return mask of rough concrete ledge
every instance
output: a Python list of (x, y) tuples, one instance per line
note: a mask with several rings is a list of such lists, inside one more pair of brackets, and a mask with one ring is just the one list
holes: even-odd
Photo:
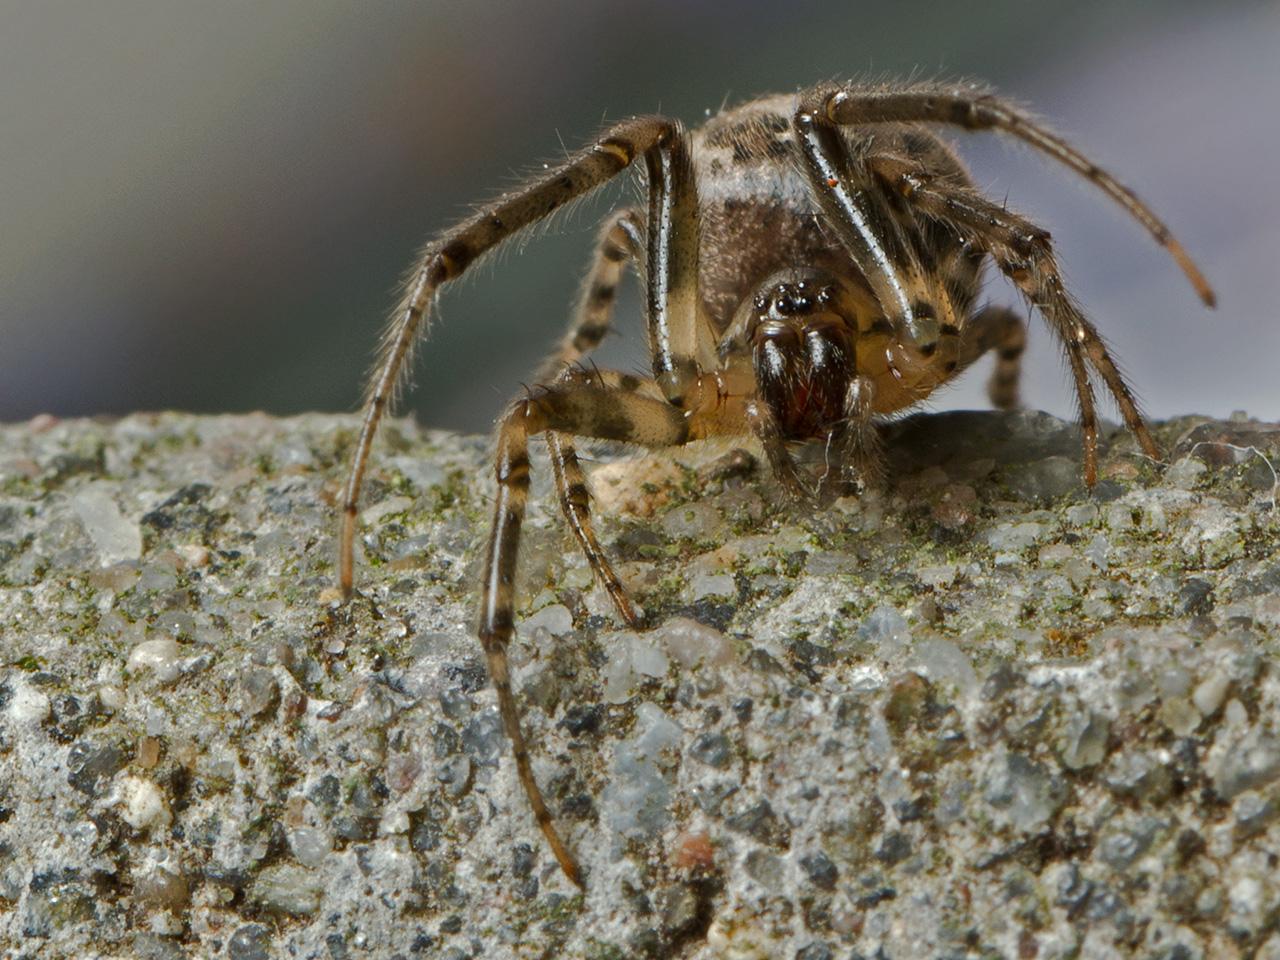
[(324, 599), (333, 576), (335, 495), (356, 425), (350, 417), (136, 415), (114, 423), (37, 421), (0, 430), (0, 948), (11, 957), (391, 958), (856, 957), (1280, 957), (1280, 520), (1275, 501), (1280, 428), (1190, 419), (1159, 425), (1169, 467), (1140, 459), (1126, 435), (1114, 437), (1092, 496), (1079, 489), (1075, 429), (1043, 414), (957, 413), (920, 417), (892, 427), (893, 486), (814, 515), (790, 511), (752, 459), (723, 448), (602, 463), (594, 474), (602, 536), (654, 628), (641, 634), (620, 630), (543, 489), (531, 508), (514, 667), (539, 776), (589, 874), (585, 895), (566, 883), (540, 840), (517, 785), (470, 625), (491, 491), (485, 441), (391, 424), (373, 467), (362, 520), (358, 599), (345, 606)]

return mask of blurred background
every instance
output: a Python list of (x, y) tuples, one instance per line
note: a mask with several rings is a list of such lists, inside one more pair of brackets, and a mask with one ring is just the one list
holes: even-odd
[[(985, 136), (954, 135), (980, 186), (1052, 229), (1069, 283), (1116, 347), (1151, 414), (1248, 412), (1280, 420), (1280, 110), (1280, 10), (1275, 3), (988, 2), (980, 5), (900, 2), (537, 2), (332, 3), (321, 0), (198, 3), (0, 0), (0, 420), (176, 408), (200, 411), (352, 410), (399, 281), (421, 243), (482, 200), (583, 143), (606, 121), (658, 109), (693, 124), (720, 105), (837, 76), (907, 75), (980, 77), (1033, 108), (1148, 201), (1198, 260), (1219, 292), (1219, 309), (1207, 312), (1163, 251), (1098, 193), (1027, 151)], [(626, 193), (613, 190), (488, 264), (446, 295), (407, 405), (431, 425), (483, 431), (564, 328), (601, 218)], [(1034, 322), (1025, 400), (1065, 415), (1074, 409), (1067, 376), (1043, 326)], [(644, 367), (643, 322), (632, 290), (601, 364)], [(932, 398), (931, 407), (985, 406), (982, 371)], [(1014, 292), (993, 280), (988, 296), (1016, 303)]]

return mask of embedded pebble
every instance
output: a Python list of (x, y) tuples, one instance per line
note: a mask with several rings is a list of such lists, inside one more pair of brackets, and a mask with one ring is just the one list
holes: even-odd
[(303, 916), (315, 913), (319, 908), (324, 891), (324, 881), (322, 877), (302, 867), (289, 864), (281, 864), (263, 868), (252, 888), (252, 899), (263, 909), (269, 912), (295, 916)]
[(1065, 512), (1066, 523), (1073, 528), (1081, 528), (1089, 526), (1097, 522), (1100, 515), (1099, 507), (1093, 502), (1088, 502), (1070, 505)]
[(945, 588), (955, 581), (959, 569), (953, 564), (940, 565), (923, 567), (916, 571), (916, 575), (921, 582), (935, 589)]
[(727, 818), (725, 822), (728, 829), (747, 835), (761, 843), (781, 848), (786, 847), (788, 840), (788, 831), (785, 825), (779, 818), (769, 800), (761, 800)]
[(1252, 729), (1237, 741), (1224, 743), (1216, 756), (1210, 759), (1209, 767), (1216, 791), (1224, 799), (1229, 800), (1244, 790), (1255, 789), (1271, 782), (1280, 777), (1280, 738)]
[(39, 725), (47, 719), (51, 712), (51, 698), (41, 691), (27, 684), (20, 684), (8, 697), (7, 711), (10, 721), (16, 725)]
[(481, 764), (491, 764), (496, 763), (505, 746), (505, 738), (500, 717), (495, 709), (478, 713), (467, 722), (461, 733), (460, 743), (463, 748), (474, 761)]
[(801, 865), (809, 879), (813, 884), (821, 889), (828, 890), (833, 889), (839, 876), (839, 870), (826, 854), (821, 851), (817, 851), (801, 858)]
[(242, 676), (240, 682), (244, 710), (246, 715), (255, 716), (273, 709), (279, 700), (279, 685), (271, 671), (258, 668), (247, 670)]
[(446, 471), (441, 464), (433, 460), (418, 456), (392, 456), (387, 458), (387, 466), (397, 471), (410, 481), (418, 491), (425, 492), (434, 487), (443, 487), (447, 481)]
[(943, 682), (953, 684), (962, 696), (971, 696), (977, 693), (979, 682), (969, 657), (955, 644), (948, 640), (928, 637), (920, 640), (913, 647), (912, 667), (933, 682)]
[(86, 739), (73, 743), (67, 758), (67, 782), (75, 789), (91, 796), (96, 795), (101, 787), (126, 764), (128, 756), (120, 744), (113, 742), (101, 743)]
[(784, 874), (784, 865), (782, 860), (776, 855), (763, 850), (753, 850), (747, 856), (745, 863), (745, 868), (748, 875), (767, 889), (775, 889), (781, 885)]
[(142, 556), (142, 533), (137, 523), (126, 519), (107, 485), (94, 483), (83, 487), (73, 495), (71, 502), (72, 507), (95, 546), (102, 566), (108, 566), (126, 561), (137, 560)]
[(1167, 697), (1180, 697), (1186, 694), (1190, 687), (1191, 678), (1186, 670), (1177, 663), (1167, 663), (1154, 673), (1156, 686), (1162, 696)]
[(693, 668), (702, 663), (717, 666), (726, 665), (733, 657), (733, 646), (720, 631), (687, 617), (672, 617), (657, 627), (648, 635), (685, 669)]
[(180, 649), (176, 641), (166, 637), (141, 642), (131, 650), (127, 663), (127, 669), (133, 674), (147, 669), (162, 683), (170, 683), (178, 677), (181, 671)]
[(1061, 805), (1065, 797), (1064, 787), (1053, 778), (1046, 767), (1019, 754), (1010, 753), (1000, 762), (995, 763), (992, 776), (984, 792), (987, 801), (992, 807), (1004, 812), (1014, 829), (1026, 833), (1035, 832), (1043, 826)]
[(662, 530), (669, 537), (676, 539), (708, 540), (715, 536), (723, 524), (723, 519), (715, 506), (705, 500), (692, 503), (679, 505), (672, 508), (663, 515), (660, 524)]
[(370, 527), (375, 526), (385, 517), (405, 512), (413, 506), (413, 499), (403, 496), (392, 496), (368, 507), (361, 512), (359, 520), (362, 527)]
[(1094, 766), (1102, 761), (1106, 754), (1106, 745), (1109, 732), (1109, 724), (1106, 718), (1092, 712), (1075, 713), (1068, 721), (1064, 729), (1062, 756), (1063, 763), (1068, 769), (1079, 770)]
[(689, 755), (707, 765), (718, 768), (723, 768), (727, 766), (731, 756), (732, 748), (728, 739), (724, 734), (718, 733), (701, 735), (694, 740), (689, 750)]
[(1229, 677), (1223, 672), (1215, 668), (1196, 687), (1192, 695), (1192, 700), (1197, 710), (1204, 716), (1209, 716), (1216, 712), (1223, 702), (1231, 682)]
[(144, 903), (172, 911), (177, 911), (185, 907), (190, 898), (190, 890), (186, 880), (181, 873), (166, 866), (158, 866), (135, 877), (135, 895)]
[(172, 818), (167, 802), (156, 784), (149, 780), (132, 776), (124, 778), (120, 786), (121, 818), (136, 830), (167, 827), (171, 822)]
[(1206, 464), (1195, 457), (1188, 456), (1179, 458), (1165, 471), (1163, 480), (1167, 485), (1184, 489), (1194, 489), (1202, 475), (1207, 472), (1208, 468)]
[(986, 532), (984, 539), (993, 550), (1002, 553), (1019, 551), (1035, 544), (1048, 532), (1046, 526), (1037, 522), (1000, 523), (996, 528)]
[(1078, 461), (1066, 456), (1050, 456), (1030, 464), (1025, 464), (1010, 472), (1008, 483), (1011, 489), (1022, 498), (1035, 503), (1047, 503), (1083, 488)]
[(302, 826), (289, 832), (289, 846), (299, 863), (307, 867), (319, 867), (331, 850), (330, 838), (321, 830), (313, 827)]
[(556, 603), (544, 607), (520, 622), (519, 628), (523, 635), (530, 636), (538, 629), (544, 629), (553, 636), (564, 636), (573, 631), (573, 617), (569, 609), (562, 604)]
[(175, 548), (188, 568), (201, 568), (208, 565), (210, 557), (210, 552), (207, 547), (199, 544), (184, 544)]
[(610, 658), (605, 670), (605, 701), (612, 703), (623, 703), (633, 695), (637, 685), (643, 682), (643, 678), (664, 678), (669, 668), (669, 659), (659, 647), (633, 633), (616, 634), (610, 645)]
[(656, 704), (642, 703), (636, 709), (637, 733), (630, 739), (618, 744), (615, 749), (611, 780), (604, 792), (605, 815), (611, 830), (620, 837), (650, 837), (666, 826), (670, 819), (668, 807), (671, 790), (657, 763), (662, 751), (675, 746), (680, 741), (681, 731)]
[(733, 576), (729, 574), (699, 574), (693, 578), (689, 585), (689, 593), (694, 601), (700, 600), (712, 597), (733, 599), (737, 594), (737, 587)]
[(1067, 544), (1054, 543), (1041, 547), (1038, 553), (1038, 559), (1041, 565), (1048, 567), (1061, 565), (1074, 557), (1074, 550)]
[(904, 617), (894, 607), (882, 605), (877, 607), (862, 621), (856, 632), (858, 639), (876, 646), (881, 659), (891, 661), (897, 660), (905, 651), (911, 639), (911, 633)]
[(1113, 531), (1120, 532), (1135, 527), (1134, 517), (1135, 509), (1130, 504), (1122, 502), (1112, 502), (1105, 509), (1104, 519), (1107, 527)]
[(660, 678), (666, 675), (669, 664), (668, 657), (656, 646), (645, 642), (634, 636), (630, 641), (630, 662), (634, 671), (647, 677)]
[(1186, 697), (1177, 696), (1164, 700), (1158, 712), (1159, 719), (1173, 733), (1178, 736), (1186, 736), (1194, 732), (1201, 723), (1201, 715)]

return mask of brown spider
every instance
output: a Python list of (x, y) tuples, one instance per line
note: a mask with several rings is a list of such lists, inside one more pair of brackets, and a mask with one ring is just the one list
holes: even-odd
[[(1006, 307), (975, 307), (988, 257), (1038, 308), (1066, 354), (1080, 406), (1085, 484), (1096, 483), (1098, 429), (1092, 376), (1100, 378), (1144, 452), (1157, 459), (1159, 451), (1103, 339), (1063, 287), (1048, 232), (978, 193), (957, 157), (926, 124), (997, 130), (1019, 138), (1085, 176), (1128, 211), (1171, 254), (1206, 305), (1214, 305), (1213, 290), (1170, 231), (1133, 193), (1023, 111), (979, 85), (931, 83), (826, 86), (753, 101), (720, 114), (692, 133), (664, 116), (641, 116), (619, 122), (566, 162), (485, 207), (426, 246), (385, 338), (344, 492), (339, 584), (344, 595), (351, 594), (357, 504), (376, 429), (405, 371), (438, 290), (507, 239), (616, 177), (642, 157), (647, 171), (647, 212), (625, 209), (606, 222), (581, 304), (566, 339), (541, 370), (541, 384), (509, 407), (497, 426), (494, 518), (485, 564), (478, 632), (517, 769), (537, 821), (567, 877), (581, 886), (580, 868), (560, 837), (534, 777), (510, 680), (506, 650), (514, 631), (513, 597), (520, 531), (529, 487), (528, 437), (545, 433), (562, 512), (622, 619), (635, 628), (640, 620), (593, 532), (586, 481), (572, 442), (575, 435), (662, 448), (716, 436), (755, 434), (781, 484), (792, 496), (822, 504), (883, 472), (875, 418), (915, 405), (990, 349), (998, 353), (989, 393), (997, 408), (1016, 406), (1025, 321)], [(600, 342), (609, 325), (617, 286), (628, 259), (638, 266), (644, 287), (652, 378), (584, 368), (578, 361)], [(811, 478), (795, 462), (788, 446), (811, 439), (825, 443), (825, 469)]]

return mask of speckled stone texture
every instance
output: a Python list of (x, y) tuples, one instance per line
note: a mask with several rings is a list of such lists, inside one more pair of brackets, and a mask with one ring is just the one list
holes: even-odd
[(356, 599), (333, 601), (335, 498), (356, 427), (352, 418), (134, 416), (114, 423), (38, 421), (0, 429), (0, 951), (5, 957), (275, 958), (829, 958), (1280, 957), (1280, 516), (1275, 501), (1280, 432), (1274, 425), (1189, 419), (1159, 426), (1169, 466), (1147, 462), (1123, 433), (1110, 438), (1096, 490), (1080, 488), (1076, 430), (1043, 413), (926, 415), (891, 427), (892, 485), (816, 514), (790, 508), (752, 455), (729, 447), (600, 461), (593, 476), (602, 537), (653, 628), (623, 631), (559, 520), (539, 461), (521, 574), (520, 635), (510, 651), (539, 778), (589, 876), (584, 894), (566, 882), (540, 839), (516, 780), (471, 627), (492, 486), (484, 441), (391, 424), (379, 445), (363, 508)]

